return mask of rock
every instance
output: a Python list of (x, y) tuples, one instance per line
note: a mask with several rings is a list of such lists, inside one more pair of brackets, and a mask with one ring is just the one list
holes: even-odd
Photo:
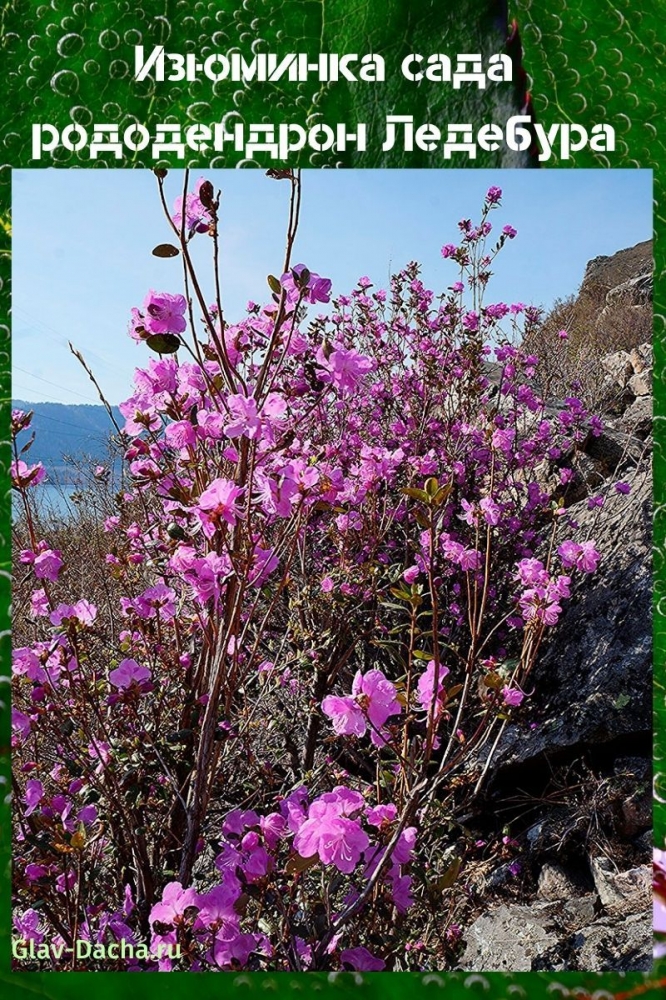
[(653, 240), (646, 240), (630, 248), (621, 250), (610, 256), (598, 256), (588, 262), (579, 294), (603, 306), (608, 296), (611, 291), (644, 276), (651, 276), (653, 267)]
[(625, 837), (633, 837), (647, 828), (652, 826), (652, 804), (651, 797), (638, 792), (622, 801), (621, 810), (621, 822), (620, 826), (621, 832)]
[(645, 396), (652, 393), (652, 381), (651, 372), (646, 370), (635, 374), (628, 380), (628, 386), (635, 396)]
[(563, 909), (563, 922), (564, 926), (569, 933), (574, 932), (580, 928), (590, 924), (594, 920), (596, 913), (597, 900), (594, 894), (590, 893), (587, 894), (575, 896), (566, 902)]
[[(507, 774), (507, 769), (541, 757), (601, 744), (622, 737), (628, 754), (651, 734), (652, 631), (651, 626), (651, 530), (652, 485), (648, 467), (641, 466), (629, 496), (609, 495), (602, 519), (583, 502), (569, 508), (569, 513), (579, 525), (579, 537), (593, 537), (603, 557), (597, 574), (577, 581), (573, 594), (534, 669), (531, 680), (534, 690), (531, 717), (540, 719), (533, 729), (526, 721), (507, 724), (496, 750), (492, 767), (492, 780)], [(567, 537), (566, 525), (560, 525), (558, 541)]]
[(651, 396), (638, 396), (625, 411), (621, 419), (621, 426), (624, 431), (641, 439), (645, 439), (651, 433), (653, 421), (653, 401)]
[(645, 367), (652, 368), (654, 363), (653, 356), (653, 346), (651, 342), (646, 342), (639, 345), (636, 349), (636, 351), (641, 359), (643, 360)]
[(538, 880), (538, 894), (541, 899), (550, 901), (571, 899), (581, 893), (581, 883), (564, 869), (558, 865), (547, 863), (542, 868)]
[(483, 879), (482, 891), (492, 893), (503, 887), (515, 881), (516, 872), (512, 862), (507, 862), (498, 866), (488, 875)]
[(596, 888), (602, 907), (607, 915), (627, 916), (633, 914), (643, 915), (649, 911), (651, 902), (651, 887), (652, 869), (651, 865), (645, 865), (622, 872), (615, 871), (614, 865), (607, 858), (592, 858), (590, 865)]
[(645, 273), (623, 282), (609, 290), (606, 296), (606, 303), (610, 306), (615, 306), (620, 304), (637, 305), (643, 305), (651, 302), (653, 298), (653, 272), (650, 270)]
[(601, 364), (603, 368), (620, 387), (624, 388), (627, 384), (634, 371), (630, 355), (625, 351), (618, 351), (601, 358)]
[(606, 922), (601, 920), (583, 929), (574, 936), (573, 943), (577, 953), (577, 968), (594, 972), (650, 970), (652, 966), (652, 931), (651, 920), (644, 916), (634, 915), (619, 923)]
[(465, 948), (459, 967), (463, 971), (626, 971), (650, 968), (652, 939), (650, 914), (631, 915), (616, 923), (607, 918), (595, 918), (594, 895), (588, 894), (563, 903), (542, 902), (527, 906), (510, 904), (494, 907), (475, 921), (464, 934)]
[(636, 466), (643, 455), (644, 445), (633, 436), (606, 424), (601, 434), (597, 436), (590, 435), (585, 444), (584, 449), (585, 454), (594, 461), (597, 472), (604, 478), (622, 473), (629, 466)]
[(587, 894), (566, 902), (542, 902), (527, 906), (510, 904), (494, 907), (475, 921), (464, 934), (465, 950), (458, 968), (464, 971), (567, 971), (580, 970), (596, 972), (641, 970), (651, 968), (652, 959), (652, 933), (650, 913), (630, 915), (615, 922), (608, 917), (595, 918), (595, 896)]
[[(551, 952), (557, 952), (559, 948), (559, 931), (554, 915), (560, 908), (558, 904), (548, 903), (538, 903), (532, 906), (504, 905), (492, 909), (474, 922), (464, 935), (466, 946), (459, 968), (468, 971), (532, 971), (539, 958)], [(553, 970), (561, 970), (566, 967), (561, 956), (554, 955)]]
[[(620, 792), (626, 794), (620, 803), (618, 826), (623, 836), (627, 838), (637, 838), (639, 834), (652, 827), (652, 762), (642, 757), (623, 757), (616, 760), (614, 767), (614, 780)], [(640, 856), (647, 863), (651, 862), (652, 854), (651, 844), (644, 850), (636, 843)]]
[(652, 858), (653, 852), (653, 837), (652, 824), (650, 824), (650, 828), (636, 838), (633, 843), (635, 848), (641, 857), (647, 858)]
[(634, 372), (638, 374), (644, 371), (648, 367), (645, 362), (638, 349), (639, 348), (633, 348), (630, 352), (630, 357)]

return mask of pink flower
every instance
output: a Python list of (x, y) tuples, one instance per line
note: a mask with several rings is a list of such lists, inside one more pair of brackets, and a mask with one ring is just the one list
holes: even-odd
[(492, 440), (492, 446), (508, 454), (512, 448), (515, 435), (515, 431), (512, 429), (498, 429), (493, 433)]
[(547, 588), (538, 587), (526, 590), (519, 599), (522, 614), (526, 622), (541, 621), (551, 626), (556, 624), (562, 611), (557, 595), (549, 595)]
[(578, 557), (577, 564), (578, 568), (587, 573), (595, 572), (601, 560), (601, 554), (597, 551), (593, 540), (589, 540), (580, 544), (580, 553)]
[(57, 606), (54, 612), (51, 613), (49, 619), (53, 625), (58, 626), (67, 620), (72, 621), (82, 626), (88, 626), (93, 624), (97, 616), (97, 608), (85, 599), (81, 599), (73, 605), (69, 605), (62, 603)]
[(303, 273), (307, 270), (304, 264), (299, 264), (281, 276), (280, 282), (287, 294), (287, 302), (295, 305), (302, 293), (304, 301), (314, 304), (318, 302), (329, 303), (332, 284), (331, 280), (324, 278), (313, 272), (308, 272), (307, 282), (303, 282)]
[(259, 434), (261, 423), (257, 409), (256, 402), (253, 396), (248, 397), (240, 394), (228, 396), (228, 404), (232, 419), (223, 429), (227, 437), (233, 438), (244, 435), (253, 440)]
[(601, 555), (596, 549), (594, 541), (590, 540), (579, 544), (571, 540), (566, 540), (557, 548), (559, 553), (564, 569), (575, 567), (586, 573), (595, 573), (601, 559)]
[(491, 186), (488, 190), (486, 194), (486, 200), (489, 204), (493, 205), (498, 204), (502, 196), (502, 189), (496, 186)]
[(189, 420), (181, 420), (168, 424), (165, 429), (164, 436), (167, 443), (170, 447), (180, 449), (190, 447), (196, 445), (196, 432), (194, 427)]
[(365, 733), (367, 725), (365, 715), (353, 697), (329, 695), (324, 698), (321, 706), (323, 713), (332, 720), (334, 730), (337, 735), (354, 735), (361, 736)]
[(340, 817), (325, 816), (322, 821), (320, 833), (318, 854), (323, 864), (332, 864), (341, 872), (350, 873), (354, 870), (364, 852), (369, 846), (369, 839), (367, 835), (362, 829), (358, 821)]
[(90, 804), (81, 808), (76, 818), (78, 822), (88, 826), (97, 820), (97, 809), (94, 804)]
[(29, 467), (23, 460), (12, 460), (10, 467), (12, 483), (15, 488), (22, 489), (39, 485), (46, 477), (46, 471), (41, 462)]
[(24, 550), (20, 553), (20, 559), (23, 564), (32, 564), (36, 579), (46, 579), (52, 582), (56, 582), (63, 565), (60, 550), (49, 549), (44, 541), (38, 544), (38, 551)]
[(470, 526), (475, 526), (478, 522), (478, 511), (475, 505), (463, 497), (461, 500), (461, 506), (464, 512), (460, 517), (463, 520)]
[(405, 864), (410, 861), (416, 842), (418, 832), (416, 827), (407, 827), (402, 831), (392, 855), (392, 861), (399, 864)]
[(321, 590), (325, 593), (330, 593), (334, 588), (334, 583), (330, 576), (325, 576), (321, 581), (320, 586)]
[[(209, 210), (205, 208), (200, 199), (199, 194), (201, 187), (206, 182), (202, 176), (197, 182), (193, 193), (187, 193), (185, 200), (185, 235), (192, 231), (200, 233), (207, 232), (212, 220)], [(181, 230), (183, 215), (183, 196), (179, 195), (174, 202), (172, 219), (177, 229)]]
[(340, 955), (341, 963), (350, 967), (356, 971), (380, 971), (384, 970), (386, 966), (384, 961), (374, 956), (363, 946), (343, 950)]
[(355, 390), (362, 376), (373, 369), (373, 363), (371, 359), (352, 348), (347, 349), (340, 345), (335, 345), (328, 358), (321, 347), (317, 353), (317, 362), (324, 370), (320, 375), (321, 380), (332, 384), (343, 393)]
[(567, 331), (563, 329), (560, 329), (557, 334), (559, 339), (564, 341), (568, 340), (568, 336), (569, 336)]
[(141, 665), (132, 659), (125, 659), (120, 662), (118, 667), (109, 673), (109, 682), (119, 689), (124, 689), (130, 686), (134, 681), (138, 684), (151, 679), (151, 672), (149, 668)]
[(215, 964), (222, 968), (241, 968), (245, 966), (251, 953), (257, 949), (262, 939), (261, 935), (241, 932), (233, 926), (226, 925), (216, 933), (213, 945), (212, 957)]
[(197, 503), (197, 513), (207, 537), (211, 538), (222, 520), (233, 527), (242, 512), (236, 505), (237, 500), (243, 495), (244, 489), (235, 485), (232, 481), (222, 478), (217, 478), (200, 496)]
[(181, 333), (185, 331), (186, 327), (185, 313), (187, 306), (186, 298), (180, 294), (172, 295), (168, 293), (157, 293), (151, 290), (145, 297), (143, 305), (145, 312), (143, 323), (148, 335), (167, 333)]
[(477, 312), (473, 311), (470, 311), (463, 315), (462, 321), (464, 328), (469, 332), (477, 332), (479, 328), (479, 316)]
[(414, 583), (420, 574), (421, 571), (419, 565), (412, 565), (405, 570), (403, 574), (403, 578), (406, 583), (410, 584)]
[(503, 687), (501, 692), (505, 705), (512, 707), (516, 707), (520, 705), (524, 699), (525, 696), (523, 692), (517, 688), (511, 688), (508, 686)]
[(35, 617), (46, 617), (49, 613), (50, 607), (48, 598), (44, 589), (41, 588), (32, 592), (30, 599), (31, 611), (31, 615)]
[(502, 230), (502, 234), (506, 236), (510, 239), (514, 239), (517, 234), (517, 230), (510, 225), (505, 225)]
[(46, 876), (50, 873), (50, 868), (47, 866), (35, 864), (28, 864), (25, 869), (25, 876), (31, 881), (35, 881)]
[(498, 524), (501, 516), (501, 510), (498, 504), (490, 497), (483, 497), (479, 504), (480, 509), (486, 521), (489, 525), (494, 526)]
[(161, 901), (155, 904), (152, 908), (149, 919), (151, 925), (157, 922), (169, 925), (181, 919), (186, 909), (191, 906), (197, 906), (197, 892), (192, 888), (184, 889), (179, 881), (174, 881), (167, 884), (163, 891)]
[(391, 892), (392, 901), (400, 913), (405, 913), (410, 908), (414, 901), (411, 892), (412, 882), (412, 878), (407, 875), (402, 876), (398, 874), (400, 870), (399, 866), (395, 866), (390, 872)]
[(199, 909), (196, 924), (208, 927), (214, 924), (222, 925), (227, 924), (238, 925), (239, 917), (234, 909), (234, 905), (241, 893), (241, 887), (237, 879), (225, 877), (224, 882), (215, 886), (205, 894), (197, 894), (195, 904)]
[(550, 578), (548, 573), (541, 561), (533, 558), (521, 559), (517, 564), (517, 572), (516, 577), (525, 587), (538, 586), (546, 586)]
[(356, 673), (352, 685), (352, 693), (364, 708), (370, 721), (375, 728), (380, 729), (391, 715), (400, 714), (401, 706), (396, 697), (396, 689), (394, 684), (386, 678), (381, 670), (375, 669), (362, 675), (360, 671)]
[(622, 481), (615, 483), (614, 488), (617, 493), (626, 495), (630, 493), (631, 489), (631, 485), (627, 482)]
[(29, 716), (12, 706), (11, 717), (11, 723), (12, 729), (17, 731), (20, 738), (25, 740), (31, 731), (31, 720)]
[(294, 848), (302, 857), (311, 857), (317, 853), (323, 864), (332, 864), (344, 873), (351, 873), (359, 862), (363, 853), (369, 846), (369, 839), (358, 821), (339, 815), (336, 804), (318, 800), (311, 806), (308, 819), (304, 822), (298, 831), (294, 840)]
[(294, 849), (303, 857), (311, 857), (317, 853), (324, 864), (333, 864), (341, 871), (348, 873), (354, 870), (362, 855), (369, 847), (369, 838), (354, 815), (360, 812), (364, 805), (363, 795), (343, 786), (338, 786), (331, 792), (321, 796), (310, 806), (307, 819), (299, 825), (294, 842)]
[(369, 824), (373, 826), (380, 827), (386, 824), (392, 823), (397, 817), (397, 807), (392, 803), (377, 806), (367, 810), (366, 817)]
[(25, 813), (26, 817), (34, 812), (44, 796), (44, 790), (41, 781), (34, 779), (29, 779), (26, 784), (26, 790), (24, 800), (27, 807)]
[(21, 913), (14, 913), (12, 922), (20, 937), (24, 941), (33, 941), (37, 944), (41, 944), (46, 936), (40, 928), (41, 915), (37, 910), (30, 908)]
[(440, 698), (443, 691), (443, 680), (449, 673), (449, 668), (440, 663), (438, 672), (437, 687), (435, 691), (435, 678), (436, 664), (434, 658), (428, 662), (425, 672), (420, 676), (417, 686), (417, 699), (423, 711), (428, 713), (435, 702), (434, 718), (438, 719), (441, 712)]
[(364, 735), (369, 721), (371, 728), (371, 738), (375, 745), (383, 745), (384, 740), (379, 732), (390, 716), (401, 712), (401, 705), (397, 699), (395, 686), (384, 675), (380, 670), (371, 670), (363, 676), (359, 670), (355, 676), (352, 686), (352, 695), (343, 697), (331, 695), (323, 699), (322, 710), (333, 722), (334, 731), (339, 735)]
[(279, 813), (271, 813), (266, 816), (260, 818), (260, 825), (264, 840), (268, 848), (273, 851), (280, 839), (285, 835), (287, 828), (286, 819)]

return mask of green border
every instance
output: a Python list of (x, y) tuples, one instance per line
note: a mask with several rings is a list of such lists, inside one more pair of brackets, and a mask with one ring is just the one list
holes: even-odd
[[(202, 100), (201, 88), (176, 85), (153, 94), (132, 84), (119, 61), (125, 41), (140, 29), (145, 47), (164, 41), (172, 51), (185, 51), (188, 38), (218, 50), (261, 36), (272, 51), (382, 51), (394, 71), (406, 51), (474, 51), (489, 39), (496, 51), (506, 32), (505, 0), (387, 0), (379, 9), (375, 0), (221, 0), (184, 5), (175, 0), (84, 0), (78, 4), (62, 0), (16, 0), (0, 4), (0, 46), (7, 98), (0, 114), (0, 218), (5, 218), (10, 198), (10, 167), (30, 167), (29, 134), (31, 121), (107, 121), (129, 114), (148, 124), (171, 115), (181, 122), (207, 113), (191, 106)], [(663, 762), (666, 746), (666, 706), (663, 665), (666, 648), (666, 620), (658, 600), (665, 595), (666, 461), (660, 428), (666, 412), (664, 249), (666, 233), (661, 191), (664, 180), (664, 136), (658, 130), (666, 83), (662, 39), (666, 0), (518, 0), (510, 5), (520, 23), (531, 81), (518, 74), (517, 85), (504, 91), (505, 113), (517, 113), (532, 86), (536, 114), (542, 122), (607, 120), (617, 124), (622, 144), (611, 165), (654, 167), (656, 200), (655, 383), (655, 663), (656, 759)], [(412, 113), (418, 121), (493, 121), (483, 97), (461, 106), (448, 88), (433, 85), (417, 88), (398, 80), (374, 88), (341, 85), (318, 92), (314, 86), (285, 85), (271, 88), (271, 120), (300, 121), (315, 110), (327, 121), (380, 121), (388, 109)], [(0, 809), (0, 882), (0, 981), (22, 991), (49, 997), (110, 996), (119, 987), (110, 973), (24, 974), (9, 972), (9, 812), (6, 801)], [(549, 996), (555, 983), (614, 992), (640, 986), (643, 975), (523, 974), (426, 976), (422, 985), (497, 998), (511, 995), (512, 983), (530, 997)], [(325, 975), (310, 974), (306, 987), (331, 994), (363, 991), (366, 996), (401, 996), (418, 981), (417, 974), (364, 976), (360, 984), (348, 973), (330, 982)], [(7, 434), (9, 393), (9, 242), (3, 229), (0, 233), (0, 308), (4, 316), (0, 330), (0, 426)], [(0, 506), (0, 657), (6, 674), (9, 661), (9, 495), (3, 490)], [(212, 105), (244, 114), (247, 121), (262, 121), (267, 96), (259, 90), (219, 87)], [(257, 974), (222, 979), (230, 993), (258, 993), (269, 987), (303, 988), (302, 976)], [(425, 167), (445, 165), (440, 160), (418, 154), (380, 155), (376, 152), (344, 158), (341, 165)], [(139, 986), (142, 992), (178, 996), (192, 989), (175, 976)], [(8, 779), (9, 716), (5, 709), (0, 720), (0, 774)], [(666, 834), (666, 808), (656, 806), (655, 833), (662, 845)], [(208, 975), (196, 981), (202, 996), (218, 994), (221, 987)], [(605, 160), (582, 153), (569, 166), (602, 166)], [(4, 470), (10, 462), (6, 445), (0, 445), (0, 464)], [(519, 67), (521, 48), (516, 38), (511, 51)], [(323, 156), (302, 165), (334, 165)], [(475, 166), (499, 165), (490, 159)], [(122, 983), (124, 994), (137, 989)], [(59, 165), (78, 166), (76, 158)]]

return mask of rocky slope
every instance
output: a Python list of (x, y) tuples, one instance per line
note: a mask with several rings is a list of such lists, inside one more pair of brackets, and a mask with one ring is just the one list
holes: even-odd
[(614, 302), (627, 301), (631, 304), (641, 304), (652, 301), (653, 267), (653, 240), (647, 240), (609, 256), (598, 256), (588, 262), (579, 293), (580, 296), (590, 298), (600, 305), (610, 305)]
[[(652, 345), (637, 342), (600, 359), (604, 429), (600, 437), (589, 436), (576, 460), (576, 479), (565, 503), (586, 537), (594, 538), (603, 556), (599, 574), (580, 583), (533, 673), (534, 694), (521, 720), (507, 725), (492, 758), (489, 783), (475, 813), (464, 818), (470, 829), (480, 834), (494, 812), (508, 825), (518, 863), (487, 874), (480, 866), (468, 868), (468, 888), (480, 904), (464, 931), (459, 968), (470, 971), (589, 970), (594, 972), (651, 968), (652, 924), (650, 901), (651, 865), (651, 689)], [(650, 310), (652, 291), (652, 245), (649, 241), (610, 257), (596, 258), (588, 264), (580, 294), (595, 302), (599, 330), (619, 305)], [(588, 509), (589, 496), (604, 496), (603, 508)], [(631, 485), (628, 495), (614, 490), (618, 480)], [(543, 469), (544, 480), (554, 471)]]

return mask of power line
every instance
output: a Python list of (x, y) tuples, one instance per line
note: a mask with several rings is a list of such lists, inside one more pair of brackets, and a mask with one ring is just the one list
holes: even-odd
[[(68, 336), (62, 333), (40, 319), (34, 316), (22, 307), (18, 306), (13, 306), (13, 313), (22, 313), (30, 323), (40, 326), (46, 331), (51, 331), (51, 333), (45, 333), (46, 337), (63, 349), (69, 338)], [(119, 365), (109, 360), (103, 355), (96, 351), (95, 354), (103, 364), (127, 376), (127, 370)]]
[[(34, 412), (34, 421), (44, 419), (49, 420), (66, 426), (75, 428), (78, 432), (80, 438), (89, 437), (96, 437), (101, 439), (105, 433), (102, 429), (84, 428), (80, 426), (56, 417), (52, 417), (44, 413), (38, 412)], [(65, 435), (73, 437), (75, 435)]]
[[(33, 378), (72, 394), (76, 395), (93, 403), (96, 405), (100, 405), (98, 400), (95, 400), (91, 397), (85, 395), (42, 377), (34, 374), (28, 371), (15, 364), (11, 367)], [(28, 387), (23, 386), (24, 389)]]

